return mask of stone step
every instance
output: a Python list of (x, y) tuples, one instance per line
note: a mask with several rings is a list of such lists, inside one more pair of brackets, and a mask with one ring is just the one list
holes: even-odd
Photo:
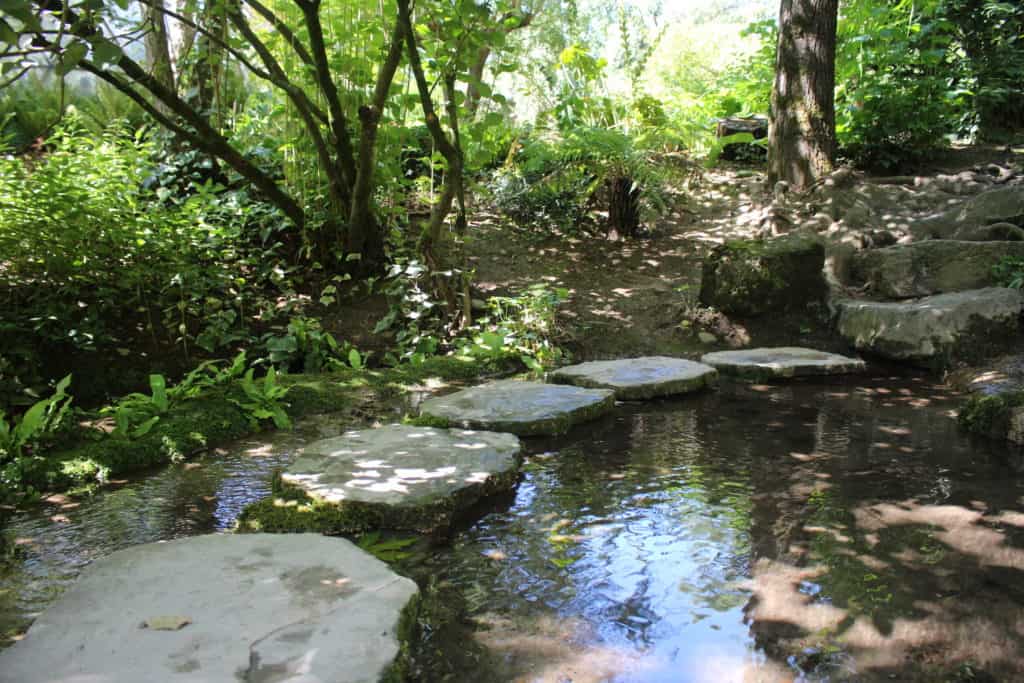
[(379, 680), (399, 654), (398, 626), (403, 609), (418, 592), (414, 582), (391, 571), (388, 566), (346, 540), (315, 535), (212, 535), (136, 546), (99, 559), (87, 568), (80, 579), (34, 622), (25, 638), (0, 654), (0, 682), (33, 683), (64, 681), (225, 681), (315, 680), (349, 683)]
[(547, 378), (552, 382), (590, 388), (612, 389), (619, 400), (639, 400), (670, 395), (694, 392), (716, 384), (717, 372), (713, 367), (684, 359), (659, 356), (608, 361), (594, 361), (561, 368), (550, 373)]
[(507, 433), (393, 425), (380, 428), (350, 431), (341, 436), (315, 442), (305, 447), (299, 457), (282, 472), (277, 495), (246, 507), (238, 521), (242, 529), (265, 531), (316, 531), (333, 534), (375, 529), (412, 530), (426, 532), (447, 529), (458, 515), (483, 498), (513, 489), (517, 481), (522, 447), (517, 437)]
[(896, 302), (882, 302), (851, 300), (838, 302), (839, 315), (838, 328), (841, 335), (859, 350), (882, 357), (939, 369), (949, 367), (961, 361), (981, 360), (1014, 343), (1019, 330), (1024, 297), (1020, 291), (1006, 288), (984, 288)]
[(854, 257), (852, 268), (855, 279), (868, 285), (872, 293), (882, 298), (895, 299), (912, 298), (988, 287), (994, 284), (992, 268), (1008, 255), (1024, 260), (1024, 242), (983, 242), (952, 240), (929, 240), (920, 242), (864, 251)]
[(614, 408), (615, 392), (605, 389), (589, 389), (572, 386), (513, 380), (503, 380), (426, 400), (421, 407), (422, 416), (445, 420), (452, 426), (508, 432), (520, 435), (562, 434), (575, 425), (604, 415)]
[(776, 347), (707, 353), (701, 358), (701, 362), (714, 367), (724, 375), (730, 375), (748, 379), (761, 380), (802, 376), (815, 376), (845, 374), (864, 371), (865, 367), (864, 361), (818, 350), (799, 347)]

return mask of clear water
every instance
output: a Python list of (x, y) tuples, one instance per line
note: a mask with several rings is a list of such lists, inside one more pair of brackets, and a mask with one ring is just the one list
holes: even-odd
[[(952, 413), (959, 400), (915, 376), (774, 385), (724, 385), (720, 391), (681, 399), (622, 405), (614, 415), (557, 439), (530, 439), (523, 477), (515, 494), (480, 511), (446, 542), (428, 544), (396, 566), (421, 581), (455, 587), (475, 621), (475, 639), (486, 648), (488, 662), (456, 671), (455, 681), (568, 681), (943, 680), (985, 671), (999, 680), (1024, 680), (1024, 485), (1018, 455), (959, 434)], [(78, 502), (59, 499), (15, 518), (10, 527), (24, 551), (11, 572), (0, 578), (0, 618), (9, 625), (23, 623), (54, 599), (90, 560), (131, 544), (230, 529), (241, 506), (266, 494), (269, 471), (288, 462), (301, 442), (343, 429), (328, 418), (305, 424), (296, 432), (248, 442), (213, 458), (167, 469)]]

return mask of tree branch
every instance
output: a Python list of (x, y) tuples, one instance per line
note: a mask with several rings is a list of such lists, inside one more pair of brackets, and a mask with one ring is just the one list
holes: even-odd
[(248, 5), (258, 14), (266, 20), (285, 40), (293, 49), (301, 60), (309, 66), (314, 66), (312, 58), (302, 43), (298, 39), (288, 25), (282, 20), (271, 10), (257, 0), (242, 0)]
[(319, 13), (320, 1), (294, 0), (303, 12), (309, 37), (317, 80), (320, 90), (327, 102), (331, 129), (335, 140), (336, 150), (336, 167), (347, 186), (353, 187), (356, 174), (354, 152), (349, 134), (348, 123), (343, 111), (337, 89), (331, 75)]
[[(403, 53), (404, 25), (400, 19), (396, 19), (387, 55), (378, 72), (372, 103), (359, 109), (361, 127), (355, 181), (352, 194), (353, 199), (349, 222), (346, 249), (348, 253), (363, 253), (367, 234), (371, 227), (375, 227), (370, 205), (373, 177), (375, 169), (375, 153), (379, 124), (387, 98)], [(373, 245), (372, 251), (383, 248), (382, 239), (380, 245)]]

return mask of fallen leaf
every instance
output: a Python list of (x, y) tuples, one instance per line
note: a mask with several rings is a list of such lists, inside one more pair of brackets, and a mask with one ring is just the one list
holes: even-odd
[(181, 629), (190, 624), (191, 620), (187, 617), (179, 616), (157, 616), (150, 618), (143, 622), (141, 628), (148, 628), (153, 630), (176, 631)]

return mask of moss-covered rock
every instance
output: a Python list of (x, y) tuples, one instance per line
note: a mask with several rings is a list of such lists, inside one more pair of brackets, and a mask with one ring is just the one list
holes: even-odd
[(982, 395), (975, 395), (969, 398), (959, 412), (958, 421), (961, 427), (970, 433), (980, 436), (1019, 443), (1024, 442), (1024, 432), (1014, 423), (1019, 421), (1019, 415), (1024, 407), (1024, 391), (1015, 390), (1005, 392)]
[(240, 532), (294, 533), (313, 532), (331, 535), (352, 534), (375, 530), (411, 530), (427, 534), (449, 528), (460, 515), (481, 499), (508, 491), (516, 485), (519, 475), (518, 468), (495, 473), (475, 485), (462, 488), (445, 497), (435, 497), (424, 502), (405, 505), (384, 505), (356, 500), (333, 502), (314, 499), (301, 488), (285, 482), (279, 473), (273, 478), (271, 496), (246, 506), (238, 517), (237, 528)]
[(827, 286), (823, 273), (825, 254), (824, 245), (813, 235), (793, 234), (770, 240), (744, 240), (730, 241), (715, 248), (703, 263), (700, 301), (726, 313), (748, 316), (756, 316), (771, 312), (800, 310), (815, 302), (823, 301), (827, 293)]

